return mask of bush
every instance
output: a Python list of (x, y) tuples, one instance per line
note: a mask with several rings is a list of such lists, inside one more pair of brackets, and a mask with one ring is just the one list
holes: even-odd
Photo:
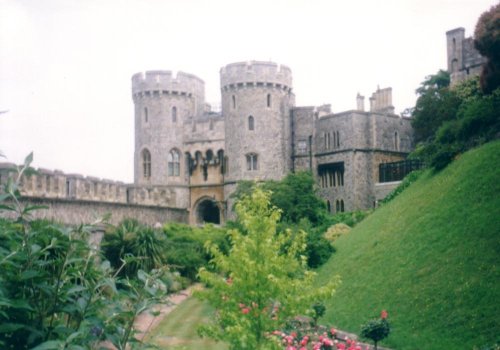
[(0, 348), (12, 350), (31, 349), (94, 349), (104, 340), (110, 341), (117, 349), (124, 350), (135, 341), (133, 325), (135, 317), (165, 295), (166, 288), (157, 278), (163, 271), (158, 270), (148, 274), (139, 269), (136, 280), (117, 279), (108, 261), (104, 260), (88, 243), (88, 239), (93, 230), (92, 226), (67, 227), (45, 220), (33, 221), (29, 214), (38, 207), (24, 205), (19, 201), (18, 181), (31, 162), (31, 154), (26, 160), (24, 166), (17, 170), (16, 181), (9, 180), (0, 199), (0, 210), (10, 211), (15, 219), (0, 220)]
[(205, 249), (205, 245), (210, 242), (218, 246), (220, 250), (226, 253), (229, 251), (229, 242), (226, 235), (226, 229), (222, 228), (218, 228), (208, 224), (201, 228), (192, 227), (187, 225), (175, 223), (170, 223), (163, 226), (163, 231), (166, 236), (166, 246), (165, 250), (166, 262), (183, 276), (193, 281), (197, 279), (198, 270), (202, 267), (207, 267), (209, 261), (212, 257), (210, 253)]
[(101, 248), (104, 255), (110, 262), (112, 267), (118, 272), (119, 276), (131, 278), (135, 278), (139, 270), (149, 271), (160, 268), (166, 264), (166, 260), (165, 251), (167, 247), (165, 237), (162, 232), (140, 224), (136, 219), (125, 219), (116, 227), (111, 227), (105, 234), (101, 243)]
[(374, 341), (375, 350), (377, 349), (377, 343), (385, 338), (389, 335), (390, 331), (390, 327), (389, 323), (387, 319), (387, 313), (385, 310), (381, 312), (381, 317), (378, 319), (373, 319), (369, 321), (361, 327), (361, 336), (368, 339)]

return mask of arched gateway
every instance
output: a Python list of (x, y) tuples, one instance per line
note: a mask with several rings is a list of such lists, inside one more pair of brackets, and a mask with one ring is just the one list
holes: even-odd
[(221, 218), (219, 206), (217, 204), (214, 200), (209, 198), (204, 199), (200, 200), (196, 207), (195, 213), (196, 217), (196, 223), (201, 224), (206, 223), (221, 224)]

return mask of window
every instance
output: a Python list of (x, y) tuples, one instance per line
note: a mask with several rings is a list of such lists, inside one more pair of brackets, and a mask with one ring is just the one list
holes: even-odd
[(143, 177), (148, 180), (151, 176), (151, 155), (148, 149), (144, 149), (142, 152), (143, 173)]
[(337, 131), (336, 134), (337, 138), (336, 136), (337, 146), (338, 147), (340, 147), (340, 142), (339, 131)]
[(340, 211), (342, 212), (346, 211), (344, 209), (344, 202), (342, 198), (340, 201)]
[(176, 123), (177, 119), (177, 109), (174, 105), (174, 107), (172, 107), (172, 122), (175, 123)]
[(297, 152), (300, 153), (306, 153), (307, 151), (307, 142), (304, 140), (299, 140), (297, 144)]
[(168, 176), (179, 176), (180, 174), (180, 153), (176, 150), (171, 150), (168, 155)]
[(338, 163), (320, 164), (318, 167), (318, 175), (321, 179), (320, 186), (324, 188), (333, 187), (339, 187), (344, 186), (344, 162), (336, 162)]
[(394, 136), (394, 148), (397, 152), (399, 149), (399, 136), (397, 131), (395, 131)]
[(336, 133), (337, 132), (333, 131), (333, 148), (337, 148), (337, 140)]
[(267, 94), (267, 107), (271, 107), (271, 94)]
[(144, 107), (144, 120), (147, 124), (148, 120), (148, 111), (147, 107)]
[(236, 99), (235, 95), (232, 95), (232, 106), (234, 110), (236, 107)]
[(254, 129), (254, 118), (253, 116), (249, 116), (248, 119), (248, 130), (249, 130), (253, 131)]
[(258, 168), (258, 155), (253, 153), (246, 155), (247, 166), (247, 170), (252, 171), (257, 170)]
[(330, 214), (331, 210), (331, 204), (329, 200), (328, 199), (326, 205), (327, 203), (327, 210)]

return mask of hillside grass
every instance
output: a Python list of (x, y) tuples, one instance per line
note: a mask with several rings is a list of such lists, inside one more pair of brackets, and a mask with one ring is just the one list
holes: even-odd
[(396, 349), (470, 349), (500, 342), (500, 150), (500, 142), (496, 141), (466, 153), (441, 172), (434, 175), (429, 171), (390, 203), (378, 209), (346, 235), (338, 239), (335, 244), (337, 252), (319, 271), (317, 284), (325, 284), (333, 275), (341, 275), (342, 282), (335, 295), (327, 304), (327, 313), (320, 322), (330, 323), (342, 329), (359, 334), (361, 324), (378, 315), (382, 309), (388, 310), (392, 331), (385, 344)]
[(197, 330), (200, 325), (207, 323), (214, 317), (214, 310), (205, 302), (194, 297), (190, 297), (183, 302), (164, 318), (157, 327), (148, 334), (146, 341), (151, 344), (155, 345), (160, 349), (185, 350), (197, 350), (201, 349), (208, 350), (227, 350), (228, 348), (226, 344), (207, 339), (200, 338), (197, 334)]

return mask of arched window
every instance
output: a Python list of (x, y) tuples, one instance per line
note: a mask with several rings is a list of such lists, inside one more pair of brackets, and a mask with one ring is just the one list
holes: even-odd
[(143, 173), (143, 177), (148, 180), (151, 176), (151, 155), (148, 149), (144, 149), (142, 152)]
[(176, 123), (177, 119), (177, 110), (176, 106), (173, 106), (172, 109), (172, 122), (175, 123)]
[(236, 107), (236, 99), (235, 95), (232, 95), (232, 106), (234, 110)]
[(338, 200), (336, 200), (336, 213), (340, 212), (340, 201)]
[(337, 146), (336, 132), (334, 130), (333, 132), (333, 148), (336, 148)]
[(251, 153), (246, 155), (247, 166), (247, 170), (252, 171), (257, 170), (258, 168), (258, 155), (254, 153)]
[(329, 200), (328, 199), (326, 205), (327, 203), (327, 210), (330, 214), (331, 210), (331, 204)]
[(248, 119), (248, 130), (252, 130), (253, 132), (254, 128), (254, 118), (253, 116), (249, 116)]
[(456, 40), (457, 39), (453, 38), (452, 43), (452, 50), (455, 51), (456, 51)]
[(148, 120), (148, 111), (147, 107), (144, 107), (144, 120), (147, 124)]
[(343, 212), (344, 212), (344, 202), (342, 198), (340, 201), (340, 211)]
[(395, 131), (394, 134), (394, 148), (397, 152), (399, 149), (399, 136), (397, 131)]
[(174, 149), (169, 152), (168, 157), (168, 175), (171, 176), (179, 176), (180, 174), (180, 153), (176, 150)]
[(267, 94), (267, 107), (271, 107), (271, 94)]
[(337, 147), (340, 147), (340, 142), (339, 131), (337, 131), (336, 134)]

